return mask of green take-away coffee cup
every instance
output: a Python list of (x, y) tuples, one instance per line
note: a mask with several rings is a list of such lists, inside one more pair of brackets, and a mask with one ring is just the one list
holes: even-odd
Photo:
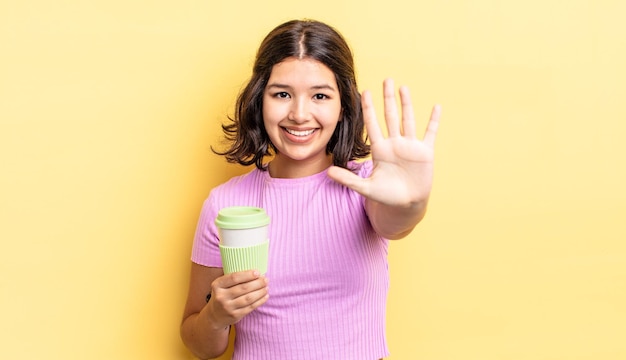
[(215, 221), (218, 231), (220, 239), (219, 247), (224, 271), (225, 274), (253, 269), (257, 270), (262, 274), (266, 274), (267, 268), (269, 247), (268, 228), (270, 222), (270, 218), (262, 208), (244, 206), (225, 207), (219, 211)]

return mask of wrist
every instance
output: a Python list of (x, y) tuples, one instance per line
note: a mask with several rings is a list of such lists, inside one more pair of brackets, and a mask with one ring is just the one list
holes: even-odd
[(201, 312), (202, 317), (204, 320), (203, 322), (205, 327), (216, 333), (221, 332), (228, 331), (230, 327), (230, 324), (222, 322), (215, 316), (215, 312), (213, 307), (213, 303), (210, 299), (209, 295), (207, 303)]

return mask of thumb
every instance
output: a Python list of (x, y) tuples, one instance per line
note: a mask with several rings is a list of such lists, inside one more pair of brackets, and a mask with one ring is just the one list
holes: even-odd
[(369, 191), (367, 190), (369, 189), (367, 180), (360, 177), (347, 169), (335, 166), (331, 166), (328, 170), (327, 175), (334, 181), (351, 189), (366, 197)]

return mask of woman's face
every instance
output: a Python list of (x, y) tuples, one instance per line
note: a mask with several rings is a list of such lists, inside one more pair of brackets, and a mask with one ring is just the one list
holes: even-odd
[(341, 99), (334, 73), (324, 64), (314, 59), (290, 57), (275, 65), (272, 70), (263, 95), (263, 119), (265, 128), (277, 153), (270, 166), (270, 174), (275, 177), (298, 177), (311, 175), (320, 172), (332, 164), (332, 156), (326, 154), (326, 147), (337, 125), (341, 115)]

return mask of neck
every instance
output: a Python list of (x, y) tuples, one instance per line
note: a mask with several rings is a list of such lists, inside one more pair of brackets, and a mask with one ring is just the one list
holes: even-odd
[(298, 178), (310, 176), (319, 173), (323, 171), (332, 165), (332, 156), (330, 155), (323, 158), (308, 162), (289, 159), (278, 155), (268, 164), (268, 170), (271, 177), (276, 178)]

